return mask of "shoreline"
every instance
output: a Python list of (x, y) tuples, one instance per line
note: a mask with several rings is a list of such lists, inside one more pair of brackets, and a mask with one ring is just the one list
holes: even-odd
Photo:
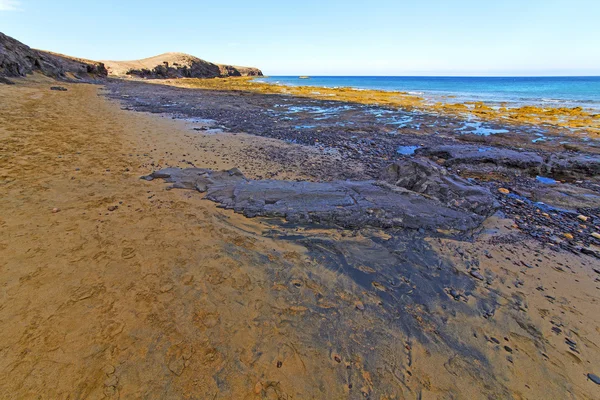
[[(381, 108), (334, 104), (304, 97), (283, 96), (242, 91), (190, 90), (144, 82), (110, 81), (103, 85), (86, 85), (28, 78), (0, 89), (0, 136), (4, 147), (0, 165), (5, 204), (0, 209), (0, 226), (6, 234), (0, 240), (0, 274), (5, 284), (0, 290), (1, 393), (24, 398), (43, 391), (50, 397), (123, 398), (135, 397), (320, 398), (406, 398), (452, 396), (459, 398), (593, 397), (597, 387), (588, 377), (599, 363), (600, 320), (595, 308), (599, 299), (594, 255), (572, 251), (598, 223), (598, 213), (590, 209), (585, 223), (570, 213), (538, 212), (521, 198), (498, 192), (498, 184), (521, 196), (572, 187), (573, 194), (597, 193), (597, 176), (545, 156), (553, 150), (542, 143), (528, 143), (534, 151), (513, 151), (513, 136), (484, 137), (477, 143), (451, 133), (462, 123), (451, 118), (413, 115), (423, 128), (394, 130), (382, 122), (406, 116), (379, 114)], [(489, 217), (473, 236), (465, 237), (403, 229), (344, 229), (334, 225), (297, 223), (276, 218), (247, 218), (217, 206), (196, 190), (170, 190), (162, 181), (141, 181), (140, 177), (167, 167), (219, 170), (238, 168), (253, 181), (315, 181), (373, 179), (384, 164), (428, 158), (454, 175), (477, 173), (476, 180), (501, 202), (506, 213)], [(527, 168), (565, 168), (580, 174), (568, 183), (546, 186), (534, 180)], [(468, 164), (466, 159), (489, 148), (501, 150), (503, 157), (518, 157), (524, 165)], [(558, 240), (536, 240), (534, 226), (555, 230)], [(397, 146), (423, 145), (414, 157), (396, 153)], [(592, 153), (560, 150), (572, 158)], [(452, 155), (433, 155), (451, 146)], [(316, 127), (296, 128), (311, 121)], [(49, 90), (59, 84), (67, 91)]]
[(466, 119), (471, 116), (481, 120), (503, 124), (514, 125), (525, 124), (535, 126), (541, 126), (562, 131), (566, 134), (581, 135), (588, 135), (593, 138), (600, 138), (600, 113), (593, 110), (586, 110), (580, 107), (546, 107), (524, 106), (513, 108), (500, 107), (496, 109), (481, 101), (472, 101), (461, 103), (442, 103), (428, 104), (424, 98), (404, 92), (347, 88), (328, 88), (308, 86), (290, 86), (256, 82), (253, 78), (224, 78), (204, 79), (184, 78), (175, 80), (169, 79), (159, 81), (147, 80), (146, 82), (192, 88), (215, 90), (229, 90), (246, 91), (255, 93), (291, 95), (316, 99), (359, 103), (367, 105), (377, 105), (400, 108), (408, 111), (415, 110)]
[[(306, 80), (301, 81), (294, 76), (264, 76), (255, 78), (255, 82), (288, 86), (304, 86), (317, 88), (322, 87), (329, 89), (348, 88), (358, 90), (370, 90), (401, 93), (421, 97), (430, 104), (443, 103), (476, 103), (481, 102), (493, 108), (507, 107), (512, 108), (527, 106), (558, 108), (571, 108), (582, 107), (587, 113), (600, 113), (600, 100), (583, 100), (557, 96), (553, 96), (549, 93), (545, 96), (541, 95), (537, 97), (518, 97), (512, 96), (501, 98), (505, 94), (494, 91), (487, 92), (461, 91), (454, 91), (447, 89), (397, 89), (381, 87), (376, 87), (377, 83), (373, 82), (372, 87), (358, 85), (354, 86), (343, 85), (305, 84)], [(551, 79), (578, 78), (582, 79), (599, 78), (594, 76), (584, 77), (496, 77), (465, 77), (443, 76), (348, 76), (313, 76), (304, 79), (313, 79), (317, 81), (333, 78), (366, 80), (381, 79), (407, 79), (410, 83), (411, 79), (439, 80), (443, 82), (444, 80), (465, 79), (467, 84), (470, 80), (487, 79), (496, 80), (511, 79)], [(593, 103), (597, 106), (589, 106)]]

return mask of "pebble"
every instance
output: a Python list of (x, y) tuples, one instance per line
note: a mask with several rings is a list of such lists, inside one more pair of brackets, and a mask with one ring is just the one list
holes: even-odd
[(58, 208), (53, 208), (52, 211), (52, 213), (57, 213), (61, 210)]
[(600, 240), (600, 233), (595, 232), (590, 235), (595, 238)]
[(594, 374), (590, 373), (587, 374), (588, 379), (595, 383), (595, 384), (600, 385), (600, 377)]
[(503, 194), (507, 195), (511, 192), (508, 189), (504, 188), (499, 188), (498, 191), (499, 192)]
[(583, 215), (579, 215), (577, 218), (582, 221), (585, 222), (587, 222), (588, 219), (589, 218)]
[(478, 271), (474, 270), (473, 270), (470, 272), (471, 276), (472, 276), (480, 280), (484, 280), (485, 279), (483, 275)]
[(563, 233), (563, 236), (568, 239), (571, 240), (575, 239), (574, 238), (572, 234), (568, 233)]
[(262, 392), (263, 388), (263, 386), (261, 382), (257, 382), (255, 385), (254, 390), (255, 394), (260, 394)]
[(359, 301), (358, 300), (355, 304), (356, 309), (361, 310), (359, 311), (363, 311), (365, 308), (363, 303)]
[(112, 211), (111, 212), (116, 210), (119, 207), (115, 205), (110, 206), (108, 207), (108, 211)]

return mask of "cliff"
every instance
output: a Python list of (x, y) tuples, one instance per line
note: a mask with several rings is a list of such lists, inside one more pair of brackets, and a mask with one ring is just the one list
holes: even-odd
[(117, 76), (124, 76), (131, 75), (140, 77), (156, 79), (167, 78), (207, 78), (237, 76), (263, 76), (262, 72), (256, 68), (217, 64), (212, 63), (184, 53), (165, 53), (160, 55), (144, 59), (128, 61), (103, 61), (107, 68), (110, 75)]

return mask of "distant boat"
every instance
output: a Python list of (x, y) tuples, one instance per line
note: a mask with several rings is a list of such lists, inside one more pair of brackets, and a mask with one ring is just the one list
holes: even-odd
[(299, 76), (299, 79), (310, 79), (310, 77), (308, 76)]

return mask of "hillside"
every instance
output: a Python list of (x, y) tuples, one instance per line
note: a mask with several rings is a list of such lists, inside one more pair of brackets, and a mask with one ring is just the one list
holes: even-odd
[(128, 61), (103, 61), (107, 68), (110, 75), (117, 76), (123, 76), (132, 75), (141, 77), (158, 79), (163, 78), (177, 78), (184, 77), (207, 78), (234, 76), (263, 76), (262, 72), (256, 68), (217, 64), (212, 63), (184, 53), (165, 53), (160, 55), (144, 59)]
[(5, 84), (11, 82), (6, 78), (13, 77), (23, 77), (34, 72), (38, 72), (54, 78), (71, 79), (69, 78), (80, 79), (102, 77), (106, 76), (107, 72), (103, 64), (98, 62), (70, 57), (59, 54), (33, 49), (17, 40), (0, 32), (0, 77)]
[(218, 64), (212, 63), (184, 53), (167, 53), (145, 59), (129, 61), (110, 61), (100, 62), (68, 56), (52, 52), (33, 49), (17, 40), (0, 32), (0, 82), (10, 83), (10, 77), (23, 77), (36, 71), (52, 78), (65, 79), (88, 80), (109, 75), (118, 77), (135, 76), (146, 78), (179, 78), (184, 77), (207, 78), (235, 76), (263, 76), (262, 72), (257, 68)]

